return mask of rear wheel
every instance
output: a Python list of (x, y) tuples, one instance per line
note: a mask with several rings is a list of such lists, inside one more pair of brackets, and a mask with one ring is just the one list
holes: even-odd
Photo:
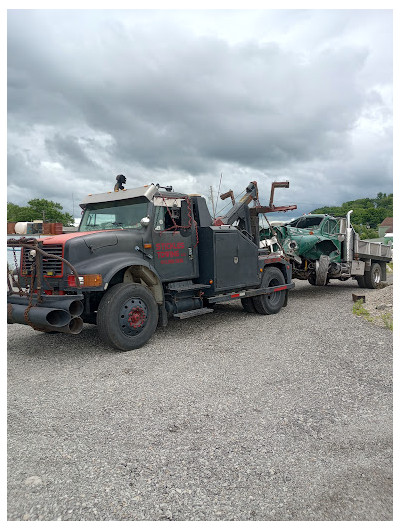
[(137, 284), (117, 284), (109, 289), (102, 298), (98, 308), (97, 317), (97, 324), (100, 337), (111, 346), (117, 349), (125, 351), (139, 348), (145, 344), (152, 336), (157, 326), (158, 318), (158, 308), (154, 298), (147, 288)]
[[(282, 307), (285, 301), (285, 290), (282, 290), (253, 297), (254, 306), (256, 311), (261, 314), (266, 315), (278, 313)], [(281, 271), (275, 267), (268, 267), (264, 272), (262, 283), (262, 287), (271, 287), (285, 285), (285, 280)]]
[(365, 287), (371, 289), (376, 289), (380, 283), (381, 281), (382, 276), (382, 272), (380, 264), (375, 262), (371, 264), (371, 267), (369, 271), (365, 271), (364, 276)]

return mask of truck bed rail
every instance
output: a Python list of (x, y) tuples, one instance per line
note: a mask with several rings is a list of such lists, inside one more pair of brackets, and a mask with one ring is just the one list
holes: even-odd
[(390, 261), (392, 258), (392, 251), (391, 246), (383, 244), (379, 242), (370, 242), (362, 240), (359, 240), (355, 246), (355, 254), (369, 258), (378, 258), (385, 261)]

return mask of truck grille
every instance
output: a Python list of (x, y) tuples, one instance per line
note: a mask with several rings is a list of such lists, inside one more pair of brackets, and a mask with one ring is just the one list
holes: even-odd
[[(42, 257), (43, 269), (43, 276), (50, 278), (55, 277), (62, 277), (63, 271), (63, 262), (55, 258)], [(29, 255), (30, 249), (23, 248), (23, 257), (21, 270), (23, 276), (30, 276), (32, 272), (32, 268), (34, 261), (29, 259)], [(62, 257), (63, 253), (63, 248), (62, 244), (55, 244), (51, 245), (43, 245), (43, 250), (47, 253)]]

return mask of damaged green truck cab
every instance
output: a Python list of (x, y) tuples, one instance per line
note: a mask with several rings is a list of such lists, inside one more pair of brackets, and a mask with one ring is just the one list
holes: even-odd
[(307, 280), (313, 285), (325, 285), (332, 279), (348, 280), (355, 277), (360, 287), (376, 288), (382, 280), (386, 280), (386, 263), (392, 259), (392, 252), (390, 246), (361, 240), (353, 228), (350, 221), (351, 210), (345, 218), (337, 218), (325, 214), (310, 214), (299, 217), (281, 226), (277, 226), (267, 230), (261, 236), (268, 244), (278, 248), (291, 261), (293, 268), (293, 278)]
[(329, 216), (324, 216), (311, 215), (300, 217), (281, 227), (276, 227), (282, 234), (282, 242), (285, 254), (292, 256), (295, 261), (297, 256), (299, 264), (301, 257), (310, 260), (318, 260), (321, 255), (329, 256), (330, 261), (340, 262), (341, 258), (341, 242), (343, 239), (339, 233), (339, 221)]

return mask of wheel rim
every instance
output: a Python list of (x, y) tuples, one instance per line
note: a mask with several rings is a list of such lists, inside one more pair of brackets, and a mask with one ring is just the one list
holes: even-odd
[(147, 306), (143, 300), (139, 298), (129, 298), (121, 307), (119, 315), (119, 327), (124, 334), (128, 336), (136, 336), (143, 330), (146, 325), (148, 314), (148, 310)]
[(379, 284), (381, 275), (380, 274), (380, 270), (379, 268), (375, 268), (373, 274), (373, 279), (375, 284)]

